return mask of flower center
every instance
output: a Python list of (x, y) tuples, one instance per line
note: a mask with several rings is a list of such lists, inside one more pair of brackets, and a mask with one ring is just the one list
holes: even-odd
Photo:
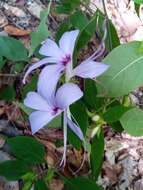
[(53, 113), (54, 115), (58, 113), (56, 112), (58, 112), (60, 108), (56, 107), (54, 108), (53, 109)]
[(71, 60), (71, 56), (70, 55), (66, 55), (62, 60), (63, 61), (61, 61), (64, 66), (66, 66)]

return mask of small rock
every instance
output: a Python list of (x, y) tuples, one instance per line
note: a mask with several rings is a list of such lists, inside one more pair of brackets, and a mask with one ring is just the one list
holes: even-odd
[(0, 11), (0, 28), (2, 28), (8, 24), (8, 21), (6, 17), (3, 13), (4, 12)]
[(130, 148), (129, 153), (135, 160), (139, 160), (140, 156), (137, 151), (138, 150), (133, 149), (135, 148)]
[(17, 17), (26, 17), (26, 13), (21, 9), (17, 7), (11, 6), (5, 3), (3, 6), (5, 9), (5, 10), (9, 12), (9, 15), (11, 13), (13, 15)]
[(7, 160), (10, 160), (10, 158), (9, 154), (1, 150), (0, 151), (0, 163)]
[(30, 1), (26, 4), (28, 5), (27, 8), (30, 13), (37, 18), (40, 19), (40, 14), (41, 12), (44, 8), (45, 7), (41, 4), (34, 1)]
[(141, 180), (136, 181), (134, 185), (134, 190), (143, 190), (143, 179), (139, 179)]
[(143, 176), (143, 159), (140, 159), (138, 165), (139, 174)]
[(16, 182), (14, 181), (7, 181), (4, 177), (0, 177), (0, 190), (19, 190), (19, 185), (17, 181)]
[(0, 136), (0, 148), (2, 148), (5, 143), (5, 141), (4, 137)]
[(18, 130), (15, 126), (11, 124), (6, 120), (0, 120), (0, 133), (1, 133), (10, 137), (17, 136), (17, 135), (21, 135), (21, 131)]
[(132, 103), (136, 105), (139, 105), (139, 101), (137, 97), (135, 95), (131, 94), (129, 96)]
[(50, 190), (62, 190), (64, 186), (62, 181), (58, 179), (52, 179), (50, 182), (49, 186)]
[(0, 34), (0, 36), (8, 36), (8, 35), (5, 31), (1, 31)]

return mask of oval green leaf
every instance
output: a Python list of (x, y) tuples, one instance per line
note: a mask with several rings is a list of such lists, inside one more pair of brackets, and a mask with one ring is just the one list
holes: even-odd
[(140, 46), (140, 42), (133, 42), (125, 44), (119, 46), (112, 51), (103, 61), (105, 63), (110, 65), (110, 68), (102, 76), (97, 79), (103, 84), (98, 87), (98, 92), (101, 96), (103, 94), (110, 97), (117, 97), (125, 95), (137, 88), (143, 84), (143, 76), (142, 72), (143, 68), (143, 54), (140, 54), (138, 50)]
[(10, 160), (0, 163), (0, 176), (4, 176), (6, 179), (11, 181), (18, 180), (20, 179), (22, 175), (23, 175), (29, 171), (28, 167), (24, 162), (17, 160)]
[(0, 36), (0, 56), (5, 57), (10, 60), (15, 61), (27, 61), (28, 57), (27, 50), (24, 46), (20, 41), (15, 39), (11, 37), (4, 36)]
[(81, 177), (77, 177), (72, 179), (65, 178), (65, 182), (66, 184), (64, 190), (103, 190), (101, 187), (96, 184), (95, 180), (91, 180), (86, 178)]
[(44, 162), (44, 158), (45, 154), (44, 146), (41, 144), (35, 139), (31, 137), (23, 136), (18, 136), (16, 137), (15, 137), (8, 139), (8, 143), (10, 146), (12, 152), (16, 157), (29, 164), (39, 164)]
[(101, 171), (102, 165), (104, 154), (104, 135), (102, 129), (100, 132), (96, 134), (96, 136), (92, 139), (91, 146), (91, 154), (90, 158), (92, 173), (92, 178), (96, 180), (97, 180), (99, 175)]
[(143, 136), (143, 111), (138, 108), (135, 108), (131, 109), (124, 114), (120, 119), (120, 121), (122, 125), (122, 126), (126, 132), (133, 136)]

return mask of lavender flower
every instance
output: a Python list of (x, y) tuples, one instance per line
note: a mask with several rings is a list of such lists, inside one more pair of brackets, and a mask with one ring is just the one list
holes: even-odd
[[(35, 69), (43, 65), (50, 63), (56, 63), (51, 65), (46, 66), (42, 71), (39, 76), (37, 92), (29, 92), (25, 100), (24, 99), (24, 104), (29, 107), (36, 110), (30, 114), (29, 118), (33, 134), (50, 122), (54, 118), (62, 112), (64, 112), (64, 150), (63, 157), (61, 162), (65, 165), (66, 159), (67, 132), (67, 124), (71, 129), (85, 144), (85, 140), (82, 132), (80, 128), (76, 123), (72, 121), (72, 117), (70, 111), (69, 106), (83, 96), (83, 93), (78, 86), (69, 82), (70, 78), (74, 76), (78, 76), (84, 78), (94, 78), (100, 75), (107, 70), (109, 66), (102, 63), (99, 63), (94, 61), (98, 56), (101, 53), (99, 49), (91, 56), (80, 64), (80, 65), (73, 69), (72, 60), (73, 53), (76, 40), (80, 30), (75, 30), (64, 33), (59, 42), (59, 47), (55, 42), (50, 39), (47, 39), (40, 49), (39, 53), (43, 55), (48, 56), (37, 63), (31, 66), (27, 71), (23, 80), (24, 84), (27, 76), (30, 73)], [(67, 83), (63, 85), (56, 91), (56, 87), (59, 79), (64, 70), (65, 74), (65, 78)], [(104, 48), (104, 44), (101, 44), (100, 49)]]
[[(53, 90), (52, 92), (48, 89), (41, 83), (38, 83), (38, 91), (36, 92), (29, 92), (26, 97), (24, 101), (24, 104), (29, 107), (36, 110), (37, 111), (32, 112), (29, 117), (30, 122), (32, 131), (33, 134), (37, 132), (38, 130), (42, 128), (47, 124), (53, 119), (60, 114), (65, 110), (73, 103), (79, 99), (83, 96), (83, 93), (77, 85), (72, 83), (67, 83), (61, 86), (57, 91)], [(84, 139), (82, 132), (79, 127), (78, 128), (76, 124), (74, 124), (70, 117), (67, 116), (67, 114), (66, 113), (67, 124), (76, 135), (82, 140)], [(44, 76), (46, 80), (47, 82), (48, 77)]]
[[(97, 56), (95, 52), (91, 57), (90, 57), (82, 62), (81, 63), (80, 65), (73, 69), (72, 60), (73, 53), (76, 40), (79, 33), (79, 30), (74, 30), (72, 31), (66, 32), (64, 33), (59, 41), (59, 46), (52, 40), (51, 39), (47, 39), (40, 49), (39, 53), (47, 57), (45, 58), (31, 66), (27, 71), (24, 77), (23, 83), (24, 82), (25, 84), (25, 80), (28, 74), (32, 72), (35, 69), (43, 65), (50, 63), (56, 63), (57, 67), (57, 68), (54, 67), (57, 73), (60, 73), (59, 78), (63, 71), (67, 72), (66, 73), (67, 80), (68, 82), (70, 78), (74, 76), (78, 76), (84, 78), (94, 78), (100, 75), (107, 70), (109, 66), (105, 64), (93, 61)], [(48, 75), (52, 77), (50, 70), (46, 69)]]

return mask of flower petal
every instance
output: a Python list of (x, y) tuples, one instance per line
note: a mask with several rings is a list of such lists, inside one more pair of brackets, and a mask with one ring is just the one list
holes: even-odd
[(29, 92), (24, 100), (24, 105), (33, 109), (44, 111), (49, 111), (51, 109), (47, 103), (46, 100), (41, 97), (38, 93), (34, 92)]
[(68, 125), (73, 132), (81, 139), (79, 140), (84, 140), (84, 137), (82, 132), (80, 128), (80, 127), (77, 126), (73, 121), (68, 118), (67, 117)]
[(41, 72), (39, 76), (38, 83), (38, 92), (42, 97), (46, 99), (46, 100), (50, 106), (53, 106), (54, 102), (54, 99), (56, 87), (58, 81), (61, 75), (61, 73), (64, 68), (63, 66), (59, 65), (48, 65), (50, 66), (46, 66)]
[(72, 30), (74, 31), (65, 32), (62, 36), (59, 42), (59, 45), (62, 50), (67, 54), (72, 56), (76, 40), (79, 33), (79, 30)]
[(63, 164), (63, 168), (65, 166), (66, 162), (66, 158), (67, 144), (67, 115), (65, 110), (64, 113), (63, 122), (64, 126), (63, 124), (64, 136), (64, 149), (62, 159), (60, 165), (61, 167)]
[(24, 85), (25, 83), (26, 77), (34, 70), (38, 68), (43, 65), (50, 63), (54, 63), (55, 61), (55, 59), (49, 58), (45, 58), (40, 61), (36, 63), (29, 67), (25, 74), (23, 80)]
[(42, 128), (47, 124), (55, 117), (59, 114), (53, 115), (52, 112), (36, 111), (34, 112), (32, 112), (29, 117), (30, 122), (32, 131), (32, 134), (36, 133), (36, 132)]
[(83, 96), (83, 93), (77, 85), (72, 83), (67, 83), (63, 85), (57, 90), (56, 97), (56, 106), (60, 108), (60, 109), (64, 109), (66, 108), (73, 103), (79, 99)]
[(109, 67), (110, 66), (103, 63), (92, 61), (85, 61), (83, 62), (73, 70), (73, 75), (79, 76), (83, 78), (93, 78), (97, 77), (106, 71)]
[(62, 51), (54, 41), (50, 39), (47, 39), (42, 46), (39, 51), (40, 54), (46, 56), (54, 58), (56, 58), (58, 62), (59, 61), (63, 58), (61, 57), (64, 57), (64, 52), (62, 52)]

